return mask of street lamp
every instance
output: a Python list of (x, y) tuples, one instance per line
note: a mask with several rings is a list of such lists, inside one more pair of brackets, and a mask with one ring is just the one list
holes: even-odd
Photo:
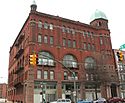
[(76, 95), (77, 95), (76, 92), (76, 76), (74, 72), (71, 74), (73, 74), (74, 82), (74, 103), (76, 103), (77, 100)]
[(40, 92), (40, 95), (42, 95), (42, 103), (45, 103), (46, 99), (46, 92), (45, 94), (46, 90), (46, 83), (42, 82), (41, 81), (40, 85), (42, 89), (42, 92)]

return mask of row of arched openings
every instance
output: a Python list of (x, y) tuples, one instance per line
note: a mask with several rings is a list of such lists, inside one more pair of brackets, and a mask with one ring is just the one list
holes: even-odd
[[(39, 64), (41, 65), (45, 65), (54, 66), (55, 61), (54, 56), (49, 52), (45, 51), (41, 51), (38, 53), (39, 61), (40, 61)], [(78, 68), (78, 65), (79, 63), (75, 56), (71, 54), (67, 54), (63, 57), (62, 62), (65, 67), (75, 68)], [(85, 67), (85, 69), (95, 68), (94, 67), (96, 66), (96, 62), (94, 58), (92, 57), (86, 57), (84, 61), (83, 62), (83, 63)]]

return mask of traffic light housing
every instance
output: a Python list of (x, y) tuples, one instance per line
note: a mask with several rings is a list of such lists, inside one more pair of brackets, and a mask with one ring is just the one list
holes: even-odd
[(34, 53), (35, 54), (30, 54), (29, 59), (29, 64), (34, 66), (38, 64), (38, 56)]
[(119, 62), (123, 61), (123, 55), (122, 51), (118, 51), (117, 53), (118, 59), (118, 61), (121, 61)]

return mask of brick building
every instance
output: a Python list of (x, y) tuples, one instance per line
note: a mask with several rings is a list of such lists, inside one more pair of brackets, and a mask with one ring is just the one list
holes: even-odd
[[(36, 103), (40, 102), (44, 99), (48, 102), (53, 101), (59, 98), (70, 98), (71, 100), (80, 99), (95, 99), (101, 97), (108, 98), (114, 96), (119, 96), (118, 76), (115, 70), (114, 58), (113, 55), (110, 35), (110, 31), (108, 27), (108, 20), (103, 12), (97, 10), (92, 16), (90, 24), (87, 24), (71, 20), (64, 18), (43, 13), (37, 11), (37, 6), (35, 2), (31, 6), (31, 10), (28, 17), (18, 35), (10, 49), (9, 66), (8, 95), (8, 99), (14, 101), (24, 103)], [(38, 54), (39, 62), (36, 66), (29, 65), (29, 55), (34, 53)], [(75, 74), (75, 80), (73, 80), (73, 74)]]
[(5, 83), (1, 83), (0, 86), (0, 98), (5, 99), (7, 96), (7, 84)]

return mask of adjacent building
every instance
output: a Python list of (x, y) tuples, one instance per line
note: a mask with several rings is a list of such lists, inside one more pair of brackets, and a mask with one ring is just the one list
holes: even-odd
[(2, 99), (6, 99), (7, 95), (7, 84), (5, 83), (1, 83), (0, 86), (0, 98)]
[[(119, 80), (120, 86), (119, 84), (120, 88), (120, 96), (121, 98), (125, 98), (125, 51), (117, 49), (113, 49), (114, 53), (114, 55), (116, 63), (116, 69), (118, 73)], [(121, 57), (120, 57), (119, 57), (118, 53), (121, 52)], [(121, 58), (121, 61), (120, 59)]]
[[(117, 96), (119, 96), (119, 84), (117, 72), (115, 66), (115, 62), (112, 50), (112, 46), (111, 42), (110, 31), (108, 27), (108, 20), (104, 13), (98, 10), (97, 9), (92, 16), (90, 24), (87, 24), (48, 14), (43, 13), (37, 11), (37, 6), (35, 2), (31, 6), (31, 10), (28, 17), (19, 33), (10, 49), (9, 66), (8, 71), (9, 69), (8, 75), (9, 79), (8, 80), (8, 100), (11, 100), (15, 102), (22, 103), (38, 103), (44, 100), (48, 102), (53, 101), (59, 98), (69, 98), (73, 101), (80, 99), (95, 99), (101, 97), (107, 98)], [(29, 64), (29, 57), (32, 53), (38, 55), (38, 64), (34, 66)]]

